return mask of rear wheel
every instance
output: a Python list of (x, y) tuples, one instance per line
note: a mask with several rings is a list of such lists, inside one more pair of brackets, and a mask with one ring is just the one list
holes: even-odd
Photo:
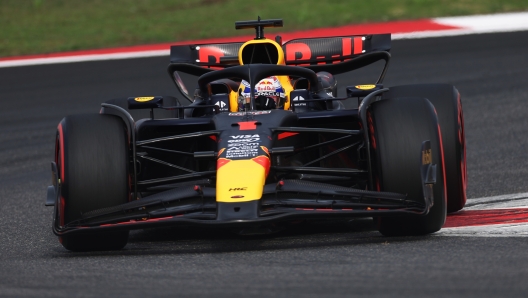
[(459, 92), (454, 86), (447, 84), (420, 84), (416, 85), (408, 85), (392, 87), (387, 95), (392, 98), (401, 97), (421, 97), (426, 98), (434, 105), (442, 131), (442, 140), (444, 152), (446, 178), (447, 198), (447, 212), (454, 212), (464, 208), (467, 199), (466, 194), (467, 177), (466, 168), (466, 156), (463, 113), (461, 100)]
[(442, 147), (440, 139), (439, 127), (433, 106), (428, 100), (421, 98), (396, 98), (373, 103), (369, 118), (369, 128), (371, 135), (374, 164), (373, 169), (377, 190), (407, 194), (408, 199), (424, 202), (423, 188), (420, 171), (421, 165), (421, 146), (423, 141), (430, 140), (432, 152), (432, 163), (437, 165), (436, 182), (433, 188), (434, 203), (426, 216), (411, 215), (378, 218), (378, 229), (383, 235), (390, 236), (417, 235), (432, 233), (440, 230), (446, 219), (446, 205)]
[[(119, 118), (107, 115), (89, 114), (68, 116), (59, 123), (56, 146), (56, 160), (61, 181), (61, 195), (58, 215), (61, 227), (73, 221), (81, 219), (83, 213), (97, 209), (119, 205), (127, 202), (129, 197), (128, 174), (128, 148), (124, 124)], [(65, 248), (71, 251), (120, 249), (126, 245), (128, 238), (128, 231), (112, 232), (64, 236), (59, 238)]]

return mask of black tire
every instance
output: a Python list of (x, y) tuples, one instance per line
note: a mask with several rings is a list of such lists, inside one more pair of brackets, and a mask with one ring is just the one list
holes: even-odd
[(427, 98), (434, 106), (436, 110), (442, 133), (442, 140), (444, 151), (444, 155), (446, 176), (447, 198), (447, 212), (455, 212), (462, 209), (465, 205), (467, 200), (466, 193), (467, 178), (466, 161), (466, 151), (464, 129), (463, 113), (461, 100), (459, 92), (454, 86), (447, 84), (420, 84), (418, 85), (408, 85), (392, 87), (386, 95), (391, 98), (404, 97), (420, 97)]
[(429, 101), (423, 98), (398, 98), (385, 100), (373, 104), (369, 119), (372, 142), (374, 164), (373, 171), (378, 190), (407, 194), (409, 199), (424, 202), (423, 190), (420, 172), (421, 166), (421, 146), (423, 141), (429, 140), (431, 144), (433, 163), (437, 165), (436, 183), (433, 187), (434, 204), (427, 215), (423, 216), (411, 215), (378, 218), (378, 229), (383, 235), (392, 236), (422, 235), (439, 231), (445, 222), (446, 214), (446, 203), (442, 149), (437, 118), (432, 105)]
[[(58, 167), (61, 180), (61, 201), (58, 207), (58, 217), (61, 227), (73, 221), (80, 219), (83, 213), (97, 209), (114, 206), (125, 203), (129, 200), (128, 169), (128, 147), (125, 126), (121, 119), (114, 116), (93, 114), (66, 116), (59, 125), (57, 136), (56, 162)], [(63, 236), (58, 239), (66, 249), (74, 251), (122, 249), (126, 244), (128, 239), (128, 231), (119, 231), (117, 232), (67, 236)]]
[[(127, 98), (115, 98), (117, 99), (112, 99), (105, 102), (106, 103), (116, 105), (123, 108), (129, 112), (135, 121), (146, 118), (150, 118), (150, 109), (146, 109), (130, 110), (128, 108), (128, 102)], [(172, 110), (154, 109), (154, 119), (160, 119), (173, 118), (177, 117), (177, 110)], [(167, 96), (163, 96), (163, 104), (165, 107), (174, 106), (180, 106), (179, 101), (175, 97)]]

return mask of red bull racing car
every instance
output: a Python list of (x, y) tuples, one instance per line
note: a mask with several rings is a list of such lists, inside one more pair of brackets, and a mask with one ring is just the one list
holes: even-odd
[[(391, 34), (360, 35), (290, 40), (284, 44), (280, 37), (269, 39), (264, 36), (264, 27), (282, 27), (282, 19), (236, 22), (236, 29), (255, 28), (256, 38), (243, 43), (185, 45), (172, 47), (168, 72), (177, 87), (177, 96), (139, 96), (103, 102), (99, 113), (67, 116), (59, 123), (56, 136), (55, 159), (52, 163), (52, 185), (48, 187), (46, 204), (54, 207), (53, 230), (67, 250), (120, 249), (126, 245), (130, 230), (167, 226), (194, 226), (227, 228), (243, 235), (271, 233), (300, 220), (364, 217), (373, 217), (382, 235), (421, 235), (438, 231), (444, 223), (447, 213), (461, 209), (465, 203), (466, 168), (463, 117), (460, 96), (456, 88), (445, 84), (410, 85), (385, 88), (383, 82), (390, 57)], [(345, 74), (380, 61), (384, 66), (379, 77), (373, 84), (346, 86), (346, 96), (338, 97), (335, 75)]]

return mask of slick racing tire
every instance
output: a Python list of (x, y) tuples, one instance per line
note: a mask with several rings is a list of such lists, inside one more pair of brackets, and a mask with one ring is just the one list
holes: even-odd
[[(116, 98), (116, 99), (112, 99), (105, 102), (106, 103), (115, 105), (120, 107), (126, 110), (132, 117), (136, 122), (141, 119), (150, 118), (150, 109), (142, 109), (128, 110), (128, 98)], [(158, 119), (175, 118), (177, 117), (177, 110), (172, 110), (154, 109), (153, 114), (154, 112), (154, 119)], [(179, 101), (175, 97), (167, 96), (163, 96), (163, 106), (167, 107), (172, 106), (180, 106)]]
[(420, 97), (427, 98), (434, 106), (436, 110), (442, 133), (442, 139), (444, 154), (446, 176), (447, 198), (447, 212), (454, 212), (462, 209), (465, 205), (467, 199), (466, 194), (467, 177), (466, 166), (466, 152), (463, 113), (461, 100), (459, 92), (454, 86), (447, 84), (419, 84), (417, 85), (408, 85), (391, 87), (387, 95), (392, 98), (401, 97)]
[[(61, 182), (61, 195), (58, 207), (58, 217), (61, 227), (82, 218), (83, 214), (89, 211), (118, 205), (128, 202), (129, 198), (128, 159), (128, 150), (126, 133), (124, 124), (120, 118), (114, 116), (94, 114), (67, 116), (61, 121), (58, 128), (56, 146), (56, 162)], [(121, 249), (126, 245), (128, 238), (128, 231), (111, 232), (88, 234), (64, 235), (58, 238), (65, 248), (72, 251), (105, 250)]]
[(423, 141), (430, 140), (432, 152), (432, 163), (437, 165), (436, 182), (433, 187), (434, 203), (427, 215), (409, 215), (378, 218), (378, 229), (384, 236), (400, 236), (429, 234), (440, 230), (446, 220), (446, 200), (442, 149), (438, 121), (432, 105), (426, 98), (396, 98), (377, 102), (372, 105), (368, 121), (374, 162), (373, 167), (375, 186), (378, 190), (406, 194), (408, 199), (423, 203), (424, 199), (421, 175), (421, 146)]

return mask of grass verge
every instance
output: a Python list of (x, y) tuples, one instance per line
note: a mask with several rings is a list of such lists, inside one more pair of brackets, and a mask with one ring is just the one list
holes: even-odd
[(256, 19), (259, 15), (263, 18), (284, 18), (284, 28), (270, 30), (266, 32), (282, 32), (359, 23), (448, 16), (480, 14), (528, 10), (528, 0), (380, 0), (373, 1), (357, 0), (335, 0), (331, 1), (305, 0), (135, 0), (0, 0), (0, 57), (89, 49), (156, 43), (248, 34), (247, 30), (235, 31), (234, 21)]

